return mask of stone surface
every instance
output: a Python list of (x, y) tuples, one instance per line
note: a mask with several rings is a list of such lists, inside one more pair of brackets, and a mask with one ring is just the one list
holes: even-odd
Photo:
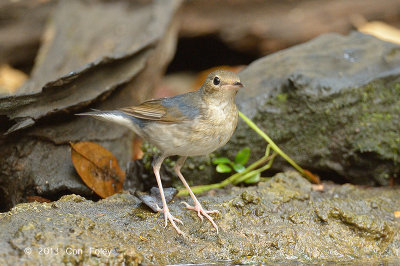
[(182, 18), (180, 35), (188, 38), (201, 36), (206, 37), (212, 35), (220, 39), (230, 47), (246, 53), (265, 55), (309, 40), (327, 32), (335, 32), (346, 34), (356, 26), (366, 21), (377, 20), (398, 26), (400, 0), (384, 0), (380, 1), (368, 0), (355, 0), (351, 1), (341, 0), (333, 0), (317, 1), (309, 0), (287, 1), (267, 1), (251, 0), (247, 1), (225, 0), (210, 1), (204, 0), (196, 1), (185, 1), (180, 13)]
[[(9, 212), (0, 214), (0, 264), (20, 263), (39, 264), (82, 263), (86, 265), (96, 265), (100, 263), (134, 263), (153, 264), (210, 263), (215, 262), (239, 264), (244, 263), (311, 263), (324, 264), (328, 262), (367, 263), (384, 262), (398, 264), (400, 253), (400, 220), (393, 215), (400, 207), (400, 190), (396, 188), (364, 188), (356, 186), (324, 184), (324, 192), (314, 191), (311, 184), (295, 172), (279, 173), (271, 179), (256, 186), (213, 191), (199, 199), (207, 209), (218, 209), (221, 213), (215, 218), (221, 232), (217, 235), (209, 222), (201, 222), (194, 211), (186, 211), (180, 201), (189, 199), (177, 199), (169, 205), (172, 214), (184, 222), (180, 227), (187, 237), (179, 236), (171, 226), (165, 228), (162, 215), (154, 213), (133, 196), (127, 193), (118, 194), (96, 203), (75, 195), (68, 195), (55, 202), (47, 203), (26, 203), (17, 205)], [(102, 248), (105, 253), (95, 254)]]
[[(380, 40), (368, 35), (355, 32), (347, 36), (336, 34), (323, 35), (311, 41), (262, 58), (254, 62), (239, 73), (245, 88), (238, 93), (237, 102), (239, 109), (250, 118), (290, 156), (303, 167), (317, 173), (324, 179), (333, 178), (337, 181), (344, 182), (348, 181), (360, 184), (371, 184), (386, 185), (400, 174), (400, 138), (400, 100), (400, 46)], [(224, 177), (215, 172), (215, 166), (210, 163), (213, 155), (229, 156), (232, 160), (240, 149), (247, 146), (251, 148), (251, 161), (258, 159), (264, 155), (267, 143), (240, 119), (238, 127), (232, 139), (223, 147), (210, 156), (189, 158), (183, 169), (183, 174), (194, 185), (218, 182)], [(278, 157), (273, 164), (272, 173), (286, 168), (288, 164)], [(178, 180), (175, 185), (180, 185)]]
[[(387, 185), (390, 179), (399, 175), (400, 153), (400, 46), (358, 33), (353, 33), (347, 36), (336, 34), (323, 35), (311, 41), (260, 59), (252, 63), (239, 74), (246, 88), (240, 91), (237, 98), (239, 109), (250, 118), (263, 130), (290, 156), (304, 168), (328, 176), (339, 176), (354, 183)], [(263, 155), (265, 148), (264, 141), (241, 120), (235, 134), (229, 143), (222, 150), (232, 158), (241, 147), (250, 146), (253, 160)], [(283, 169), (282, 161), (276, 160), (273, 169)]]
[(0, 6), (0, 16), (2, 19), (0, 30), (0, 64), (20, 65), (24, 68), (31, 65), (39, 48), (42, 34), (45, 27), (47, 18), (56, 5), (56, 1), (27, 0), (25, 1), (1, 1)]
[[(175, 12), (179, 5), (179, 0), (172, 1), (136, 2), (119, 1), (110, 3), (96, 0), (91, 3), (83, 1), (60, 1), (45, 32), (44, 41), (35, 62), (30, 79), (12, 95), (4, 94), (0, 96), (0, 115), (6, 116), (15, 123), (8, 131), (14, 131), (34, 125), (40, 119), (47, 116), (78, 109), (79, 107), (86, 106), (102, 97), (108, 95), (118, 86), (131, 80), (144, 70), (148, 62), (149, 56), (168, 30)], [(160, 65), (169, 58), (170, 54), (165, 51), (160, 59)]]
[[(161, 76), (174, 53), (178, 28), (173, 15), (180, 1), (149, 1), (133, 3), (122, 1), (114, 3), (97, 0), (95, 5), (84, 1), (60, 1), (48, 28), (50, 34), (43, 45), (30, 81), (12, 96), (8, 95), (0, 95), (0, 210), (7, 210), (17, 203), (25, 201), (26, 196), (37, 195), (53, 199), (65, 194), (74, 193), (90, 197), (94, 194), (85, 186), (74, 171), (70, 157), (69, 142), (93, 141), (110, 150), (117, 158), (121, 167), (125, 168), (131, 157), (131, 142), (133, 133), (122, 127), (88, 118), (77, 117), (73, 115), (79, 111), (86, 111), (88, 106), (101, 109), (108, 109), (132, 105), (148, 97)], [(14, 121), (16, 124), (12, 129), (18, 132), (6, 136), (2, 135)], [(148, 23), (150, 18), (157, 18)], [(77, 54), (77, 48), (82, 52)]]

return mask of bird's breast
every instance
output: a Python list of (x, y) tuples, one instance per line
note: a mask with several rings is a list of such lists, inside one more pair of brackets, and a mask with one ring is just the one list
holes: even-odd
[(238, 113), (235, 105), (232, 106), (224, 105), (217, 108), (211, 108), (203, 109), (201, 114), (192, 120), (188, 120), (177, 123), (166, 124), (154, 122), (147, 125), (144, 129), (145, 133), (144, 137), (155, 145), (166, 154), (170, 155), (191, 156), (205, 155), (210, 153), (227, 143), (231, 137), (236, 127), (238, 120)]
[(199, 121), (193, 124), (191, 139), (192, 143), (201, 143), (209, 151), (208, 153), (213, 151), (227, 143), (233, 134), (236, 128), (238, 120), (238, 114), (237, 110), (236, 105), (232, 104), (233, 105), (225, 105), (208, 108), (206, 112), (198, 119)]

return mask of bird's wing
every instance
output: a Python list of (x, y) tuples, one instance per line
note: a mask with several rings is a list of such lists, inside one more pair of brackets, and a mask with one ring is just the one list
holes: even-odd
[(177, 106), (172, 105), (168, 105), (162, 104), (165, 102), (165, 98), (161, 98), (163, 99), (158, 99), (146, 101), (141, 104), (137, 106), (127, 107), (119, 110), (127, 114), (141, 119), (157, 121), (169, 123), (182, 121), (187, 120), (188, 117), (182, 113)]

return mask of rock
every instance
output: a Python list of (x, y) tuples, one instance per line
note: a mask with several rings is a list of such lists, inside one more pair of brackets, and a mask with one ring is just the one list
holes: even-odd
[[(6, 251), (0, 255), (1, 264), (16, 264), (22, 262), (40, 264), (84, 264), (88, 265), (101, 264), (112, 262), (120, 264), (138, 265), (143, 259), (131, 243), (133, 235), (124, 233), (121, 227), (117, 228), (109, 224), (110, 217), (103, 214), (110, 206), (126, 206), (127, 208), (115, 213), (113, 219), (125, 217), (130, 217), (129, 212), (127, 203), (134, 203), (135, 199), (126, 194), (114, 199), (110, 198), (102, 204), (96, 204), (76, 195), (69, 195), (62, 197), (59, 201), (43, 205), (35, 203), (21, 204), (15, 207), (10, 213), (2, 214), (0, 225), (4, 232), (9, 231), (11, 237), (1, 243), (2, 250)], [(12, 219), (17, 223), (13, 226), (4, 220)], [(23, 218), (18, 221), (11, 217), (18, 217)], [(68, 212), (75, 208), (73, 214)], [(21, 220), (27, 218), (29, 222)], [(118, 238), (118, 243), (113, 240)], [(85, 211), (90, 209), (90, 213)], [(11, 252), (8, 256), (6, 252)]]
[(49, 13), (53, 10), (56, 5), (56, 1), (27, 0), (25, 1), (2, 1), (0, 4), (0, 16), (2, 19), (2, 24), (0, 28), (0, 65), (3, 64), (17, 65), (24, 68), (29, 68), (34, 60), (35, 56), (40, 45), (40, 41), (46, 22)]
[[(237, 98), (239, 109), (250, 118), (263, 130), (291, 157), (304, 168), (323, 175), (340, 176), (346, 180), (360, 184), (388, 184), (389, 178), (398, 176), (400, 161), (399, 153), (400, 147), (400, 46), (395, 44), (382, 41), (371, 36), (358, 33), (353, 33), (347, 36), (336, 34), (323, 35), (311, 41), (260, 59), (252, 63), (239, 74), (246, 88), (240, 91)], [(251, 148), (253, 160), (262, 156), (266, 145), (259, 145), (265, 142), (241, 120), (234, 136), (221, 152), (226, 152), (231, 159), (241, 147), (247, 146)], [(276, 160), (273, 166), (275, 170), (281, 169), (285, 164)]]
[[(48, 28), (47, 40), (42, 47), (30, 80), (12, 96), (4, 95), (0, 96), (0, 131), (7, 130), (17, 132), (6, 136), (0, 136), (0, 210), (7, 210), (30, 195), (38, 195), (55, 200), (65, 193), (74, 193), (90, 197), (94, 194), (85, 186), (74, 171), (70, 157), (69, 142), (93, 141), (102, 145), (114, 153), (123, 169), (131, 158), (131, 148), (132, 132), (122, 127), (88, 118), (77, 118), (73, 113), (86, 110), (87, 106), (103, 109), (127, 106), (137, 103), (150, 95), (153, 88), (161, 77), (174, 52), (177, 32), (177, 22), (172, 18), (181, 1), (148, 1), (133, 3), (122, 1), (113, 3), (101, 1), (93, 1), (97, 4), (80, 1), (60, 1)], [(12, 128), (8, 129), (12, 122), (17, 122)], [(76, 53), (78, 46), (80, 53)]]
[(234, 264), (257, 263), (346, 263), (380, 262), (399, 263), (400, 220), (393, 217), (400, 204), (400, 191), (392, 187), (364, 188), (351, 185), (339, 185), (325, 184), (325, 192), (313, 191), (310, 183), (293, 171), (278, 174), (268, 181), (260, 183), (256, 186), (219, 190), (213, 195), (200, 196), (199, 200), (209, 209), (217, 209), (222, 213), (215, 218), (221, 232), (217, 235), (209, 222), (200, 220), (195, 212), (185, 210), (179, 198), (169, 204), (172, 214), (183, 221), (184, 225), (179, 225), (187, 237), (179, 236), (171, 226), (164, 228), (164, 218), (143, 206), (138, 199), (128, 193), (117, 194), (96, 203), (75, 195), (69, 195), (50, 203), (26, 203), (17, 205), (9, 212), (0, 214), (0, 264), (22, 262), (29, 264), (57, 264), (69, 262), (88, 265), (109, 263), (158, 264), (213, 263), (217, 261)]
[(361, 18), (365, 20), (379, 20), (391, 23), (399, 23), (396, 19), (399, 15), (400, 2), (389, 0), (376, 1), (372, 0), (334, 1), (336, 0), (316, 1), (304, 0), (293, 2), (249, 0), (251, 1), (222, 0), (216, 1), (199, 0), (195, 1), (185, 1), (183, 6), (179, 13), (182, 18), (180, 36), (190, 38), (202, 36), (216, 36), (230, 47), (248, 53), (265, 55), (309, 40), (319, 35), (329, 32), (335, 32), (346, 34), (354, 27), (355, 22)]
[[(179, 4), (179, 0), (175, 0), (168, 3), (160, 2), (129, 3), (125, 2), (106, 3), (101, 1), (96, 1), (90, 4), (83, 1), (60, 1), (45, 34), (45, 40), (39, 52), (30, 79), (12, 95), (0, 94), (0, 114), (16, 123), (7, 131), (10, 133), (33, 125), (40, 119), (87, 106), (102, 97), (108, 96), (117, 86), (127, 83), (144, 70), (151, 54), (158, 54), (160, 61), (157, 65), (165, 67), (162, 62), (169, 61), (175, 46), (175, 34), (165, 37), (167, 45), (163, 45), (166, 51), (155, 53), (155, 48), (170, 28), (172, 18)], [(131, 24), (135, 27), (127, 26)]]
[[(160, 191), (158, 187), (152, 187), (149, 193), (142, 192), (136, 191), (135, 194), (141, 201), (144, 204), (150, 208), (153, 212), (157, 213), (158, 208), (161, 208), (163, 205), (161, 196)], [(163, 189), (166, 202), (168, 203), (177, 195), (178, 191), (177, 189), (170, 187)]]

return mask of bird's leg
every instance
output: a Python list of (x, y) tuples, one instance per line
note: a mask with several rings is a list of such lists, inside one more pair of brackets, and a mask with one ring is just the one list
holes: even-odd
[(160, 176), (160, 169), (163, 161), (166, 157), (165, 155), (161, 155), (161, 156), (153, 160), (153, 168), (156, 178), (160, 193), (163, 205), (163, 209), (160, 209), (157, 205), (157, 211), (160, 212), (164, 213), (165, 225), (166, 228), (168, 221), (169, 220), (171, 224), (178, 233), (183, 235), (183, 232), (179, 229), (175, 223), (175, 221), (180, 223), (183, 224), (182, 221), (172, 216), (169, 211), (164, 194), (164, 193)]
[(185, 155), (184, 157), (180, 157), (177, 161), (174, 167), (175, 172), (178, 176), (188, 191), (194, 203), (194, 206), (191, 206), (185, 202), (182, 203), (185, 204), (186, 208), (189, 209), (196, 211), (198, 216), (202, 221), (204, 216), (212, 223), (218, 234), (218, 227), (209, 214), (214, 213), (218, 213), (218, 211), (217, 210), (209, 211), (205, 210), (201, 205), (190, 188), (182, 174), (180, 170), (184, 163), (187, 157)]

